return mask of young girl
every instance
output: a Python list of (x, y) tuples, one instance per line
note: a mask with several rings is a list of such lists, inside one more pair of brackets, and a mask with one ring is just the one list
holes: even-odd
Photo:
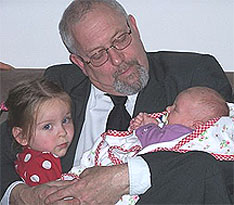
[(74, 129), (71, 114), (71, 99), (63, 90), (53, 83), (41, 77), (40, 79), (22, 82), (10, 91), (8, 98), (5, 104), (8, 110), (8, 122), (12, 130), (12, 134), (15, 140), (21, 147), (21, 152), (17, 156), (15, 163), (15, 167), (17, 172), (27, 185), (33, 186), (55, 180), (61, 177), (62, 171), (59, 157), (61, 157), (65, 155), (73, 139)]

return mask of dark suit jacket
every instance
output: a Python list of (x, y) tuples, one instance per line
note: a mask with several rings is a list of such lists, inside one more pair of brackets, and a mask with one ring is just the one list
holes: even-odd
[[(134, 111), (134, 117), (140, 112), (146, 112), (150, 113), (155, 112), (160, 112), (165, 109), (166, 106), (171, 104), (179, 92), (189, 87), (196, 86), (207, 86), (216, 90), (228, 101), (231, 101), (232, 93), (232, 88), (218, 62), (211, 56), (192, 53), (166, 52), (147, 53), (150, 69), (150, 79), (148, 84), (139, 94)], [(67, 172), (72, 166), (74, 159), (75, 152), (79, 137), (84, 120), (85, 112), (88, 99), (90, 92), (90, 81), (81, 71), (76, 65), (68, 64), (56, 65), (48, 68), (45, 73), (48, 78), (56, 82), (68, 92), (72, 99), (73, 105), (73, 117), (75, 125), (75, 137), (66, 155), (61, 159), (62, 163), (63, 171)], [(1, 189), (3, 194), (7, 187), (12, 181), (17, 180), (12, 163), (14, 159), (14, 155), (9, 155), (10, 145), (10, 133), (5, 122), (1, 127)], [(154, 165), (146, 156), (146, 160), (150, 167)]]

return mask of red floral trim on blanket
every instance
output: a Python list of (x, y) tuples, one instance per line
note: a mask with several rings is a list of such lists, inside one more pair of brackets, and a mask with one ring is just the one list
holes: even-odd
[(63, 180), (67, 180), (67, 177), (71, 177), (73, 179), (80, 179), (78, 175), (74, 173), (64, 173), (62, 174), (60, 179)]
[[(129, 131), (127, 131), (107, 130), (106, 132), (102, 133), (101, 138), (102, 136), (102, 140), (97, 147), (97, 148), (95, 152), (95, 156), (94, 163), (95, 161), (95, 166), (101, 166), (101, 162), (98, 162), (101, 148), (102, 147), (107, 135), (115, 137), (125, 137), (132, 134), (133, 132), (133, 131), (130, 126)], [(117, 146), (111, 146), (108, 150), (108, 156), (112, 163), (116, 165), (119, 164), (123, 164), (123, 161), (119, 159), (113, 154), (113, 150), (116, 149), (120, 150), (120, 151), (128, 153), (129, 152), (135, 152), (136, 155), (142, 148), (140, 147), (142, 146), (136, 145), (134, 146), (129, 149), (123, 149), (122, 147), (115, 145)], [(164, 112), (148, 114), (150, 115), (149, 116), (155, 119), (167, 114), (167, 111), (162, 111)]]
[(106, 132), (102, 133), (101, 137), (104, 138), (105, 138), (106, 134), (107, 135), (115, 137), (124, 137), (130, 134), (132, 134), (133, 130), (131, 129), (127, 131), (123, 131), (111, 130), (107, 130)]
[(114, 165), (123, 164), (124, 162), (116, 157), (113, 153), (113, 150), (117, 149), (123, 152), (129, 153), (130, 152), (134, 152), (136, 155), (142, 148), (140, 147), (142, 146), (136, 145), (134, 146), (129, 149), (123, 149), (122, 147), (118, 146), (111, 146), (108, 150), (108, 156), (110, 160), (111, 160)]
[(164, 115), (168, 114), (168, 112), (166, 111), (162, 111), (164, 112), (156, 113), (149, 114), (150, 117), (155, 118), (153, 119), (159, 118)]
[[(132, 133), (133, 132), (132, 130), (128, 131), (124, 131), (108, 130), (108, 131), (104, 133), (101, 135), (102, 139), (100, 143), (99, 143), (95, 152), (95, 158), (94, 160), (95, 166), (101, 166), (101, 162), (98, 162), (99, 160), (100, 151), (102, 147), (107, 135), (115, 137), (125, 137)], [(135, 152), (136, 155), (141, 149), (141, 146), (137, 145), (134, 146), (129, 149), (125, 149), (121, 147), (116, 145), (117, 146), (110, 146), (110, 148), (108, 150), (108, 156), (110, 160), (111, 160), (114, 165), (123, 164), (123, 161), (119, 159), (115, 156), (114, 157), (113, 150), (116, 149), (117, 149), (123, 152), (129, 153), (130, 152)]]
[[(207, 129), (214, 125), (220, 118), (215, 118), (211, 120), (210, 120), (206, 123), (203, 125), (197, 127), (191, 134), (184, 138), (175, 145), (174, 147), (170, 148), (166, 148), (160, 147), (153, 150), (150, 152), (167, 151), (172, 151), (176, 152), (185, 153), (191, 151), (193, 150), (191, 150), (181, 149), (182, 146), (187, 143), (196, 138)], [(229, 161), (234, 161), (234, 155), (227, 155), (223, 154), (209, 153), (210, 154), (216, 158), (217, 160), (224, 161), (222, 160)]]
[(215, 124), (220, 118), (215, 118), (213, 119), (208, 121), (203, 125), (201, 125), (197, 127), (196, 128), (190, 135), (184, 138), (173, 147), (172, 149), (178, 149), (180, 148), (185, 144), (196, 138), (202, 133)]
[[(213, 119), (208, 121), (203, 125), (198, 126), (191, 134), (184, 138), (180, 141), (173, 147), (172, 148), (160, 147), (153, 150), (150, 152), (166, 151), (170, 151), (184, 153), (188, 152), (193, 150), (181, 149), (181, 147), (192, 140), (196, 138), (202, 133), (215, 124), (220, 118), (215, 118)], [(101, 148), (102, 147), (105, 140), (106, 136), (107, 135), (115, 137), (125, 137), (133, 133), (133, 132), (132, 128), (127, 131), (108, 130), (101, 135), (102, 139), (102, 140), (97, 147), (95, 154), (95, 166), (101, 166), (101, 162), (98, 162)], [(129, 149), (123, 149), (122, 147), (118, 146), (113, 146), (109, 148), (108, 152), (108, 156), (112, 163), (116, 165), (119, 164), (123, 164), (122, 160), (121, 160), (114, 156), (113, 151), (114, 149), (118, 149), (124, 152), (135, 152), (135, 154), (141, 150), (140, 146), (136, 145)], [(212, 153), (208, 153), (214, 156), (217, 160), (224, 161), (222, 160), (229, 161), (234, 161), (234, 155), (228, 155)], [(166, 110), (165, 112), (149, 114), (149, 116), (155, 119), (167, 114)]]

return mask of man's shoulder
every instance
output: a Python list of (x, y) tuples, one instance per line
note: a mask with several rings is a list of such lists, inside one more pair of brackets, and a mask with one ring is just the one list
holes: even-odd
[(147, 57), (152, 60), (153, 59), (163, 61), (173, 61), (171, 62), (179, 61), (184, 60), (182, 61), (192, 60), (196, 61), (201, 59), (202, 58), (215, 58), (212, 55), (203, 53), (190, 52), (174, 51), (159, 51), (155, 52), (147, 52)]
[(47, 68), (44, 74), (47, 78), (51, 80), (61, 86), (68, 92), (69, 92), (74, 89), (73, 88), (78, 86), (79, 87), (89, 86), (90, 84), (90, 82), (88, 78), (83, 73), (79, 67), (73, 64), (57, 64), (59, 65), (54, 65)]
[(188, 52), (182, 51), (168, 51), (162, 50), (164, 51), (153, 51), (147, 52), (146, 51), (147, 55), (151, 56), (164, 57), (200, 57), (206, 55), (211, 56), (210, 54), (204, 53), (193, 52), (191, 51), (192, 52), (186, 51)]
[(147, 55), (151, 69), (155, 70), (156, 68), (157, 72), (158, 72), (169, 73), (167, 72), (174, 73), (188, 71), (188, 68), (191, 72), (192, 70), (196, 70), (200, 67), (204, 67), (204, 71), (207, 65), (211, 65), (216, 67), (218, 66), (219, 68), (219, 65), (217, 61), (212, 55), (192, 52), (187, 52), (167, 51), (159, 51), (157, 52), (147, 52)]
[(63, 75), (67, 76), (71, 75), (80, 76), (84, 76), (79, 67), (73, 64), (56, 64), (58, 65), (53, 65), (47, 68), (45, 72), (47, 74), (52, 75), (50, 74), (57, 75)]

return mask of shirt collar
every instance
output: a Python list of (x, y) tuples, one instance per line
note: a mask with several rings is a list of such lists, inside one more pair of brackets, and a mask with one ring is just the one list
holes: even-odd
[[(91, 94), (94, 98), (96, 100), (103, 97), (104, 96), (106, 96), (105, 94), (107, 93), (105, 92), (104, 92), (96, 87), (92, 84), (91, 85)], [(138, 94), (139, 93), (132, 95), (128, 96), (128, 100), (132, 101), (135, 100)]]
[[(89, 100), (88, 105), (89, 108), (91, 109), (97, 106), (98, 105), (102, 105), (103, 107), (103, 102), (108, 110), (108, 105), (112, 105), (113, 104), (111, 98), (106, 95), (105, 96), (106, 92), (104, 92), (99, 89), (93, 85), (91, 83), (91, 91)], [(133, 95), (128, 96), (128, 99), (126, 103), (126, 107), (131, 116), (132, 116), (134, 110), (136, 99), (139, 93), (139, 92)]]

